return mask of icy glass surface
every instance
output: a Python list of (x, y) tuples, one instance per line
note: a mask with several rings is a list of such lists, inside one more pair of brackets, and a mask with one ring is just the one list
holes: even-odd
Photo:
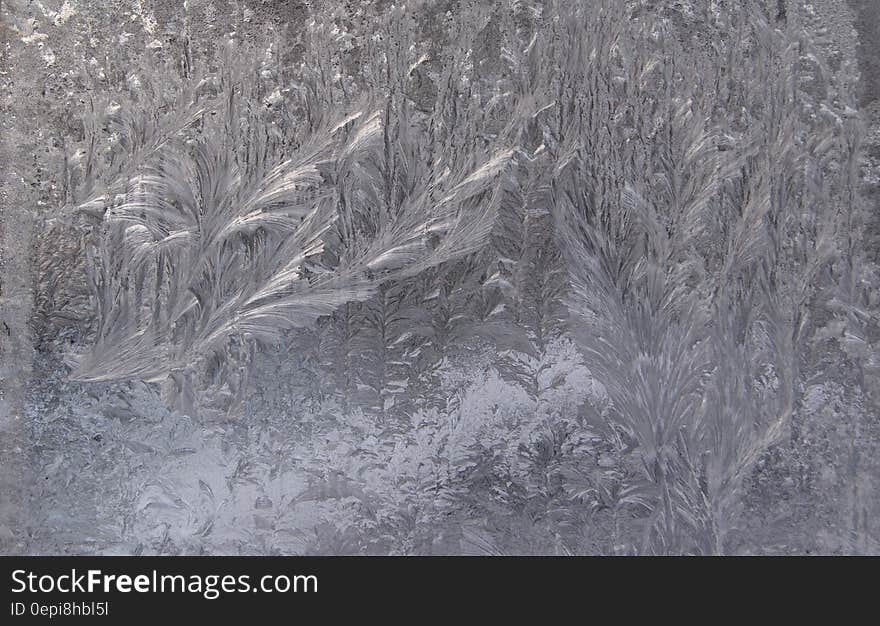
[(880, 84), (878, 7), (863, 0), (592, 0), (381, 1), (209, 0), (120, 2), (109, 0), (3, 2), (0, 350), (0, 552), (33, 554), (475, 554), (479, 555), (876, 554), (880, 551), (880, 210)]

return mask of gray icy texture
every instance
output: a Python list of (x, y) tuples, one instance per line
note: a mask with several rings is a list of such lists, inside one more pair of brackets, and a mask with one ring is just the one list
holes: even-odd
[(880, 188), (880, 22), (875, 2), (604, 0), (580, 3), (501, 0), (420, 2), (164, 1), (14, 0), (3, 4), (0, 350), (0, 553), (42, 554), (880, 554), (880, 290), (878, 227)]

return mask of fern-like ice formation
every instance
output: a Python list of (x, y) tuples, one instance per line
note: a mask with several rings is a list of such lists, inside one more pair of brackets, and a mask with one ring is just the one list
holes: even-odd
[[(478, 250), (494, 225), (494, 203), (477, 201), (489, 196), (513, 156), (510, 149), (490, 148), (482, 159), (476, 155), (463, 169), (438, 166), (392, 210), (386, 210), (365, 237), (360, 221), (375, 217), (371, 204), (382, 192), (376, 165), (385, 127), (380, 109), (367, 107), (339, 115), (327, 114), (325, 122), (294, 140), (290, 151), (270, 137), (271, 127), (248, 115), (236, 94), (237, 84), (228, 84), (226, 98), (209, 116), (201, 112), (199, 132), (186, 132), (192, 121), (143, 158), (137, 172), (128, 179), (125, 191), (103, 206), (91, 279), (101, 322), (95, 346), (79, 365), (73, 377), (83, 381), (135, 379), (158, 383), (171, 376), (180, 391), (191, 393), (193, 372), (208, 373), (253, 342), (272, 344), (284, 329), (307, 326), (344, 304), (369, 300), (383, 284), (408, 277)], [(100, 199), (91, 199), (79, 206), (81, 211), (94, 210)], [(250, 125), (243, 136), (239, 124)]]

